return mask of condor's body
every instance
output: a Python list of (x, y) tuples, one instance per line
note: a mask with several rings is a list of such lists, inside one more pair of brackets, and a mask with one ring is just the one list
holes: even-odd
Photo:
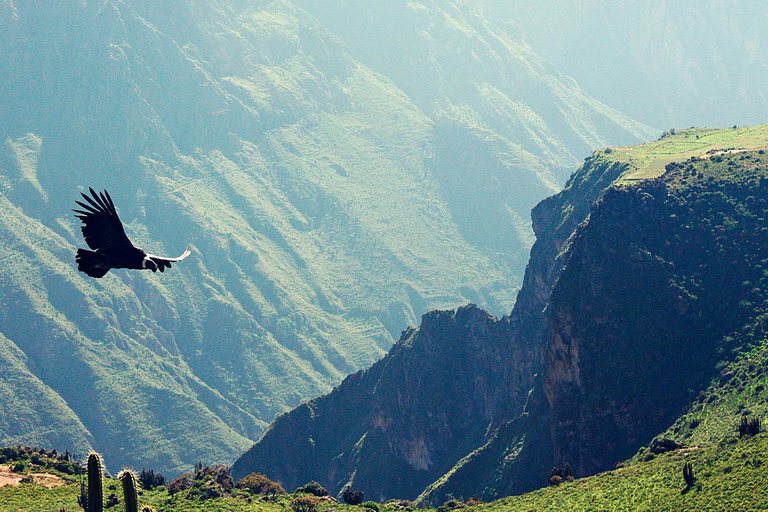
[(141, 269), (164, 272), (165, 268), (172, 268), (171, 262), (181, 261), (191, 253), (188, 247), (180, 257), (168, 258), (148, 254), (140, 248), (133, 245), (126, 235), (111, 198), (105, 190), (99, 194), (90, 188), (91, 197), (81, 193), (86, 202), (75, 201), (83, 210), (74, 210), (78, 217), (83, 222), (82, 231), (86, 242), (92, 250), (78, 249), (76, 256), (79, 270), (94, 278), (101, 278), (112, 268)]

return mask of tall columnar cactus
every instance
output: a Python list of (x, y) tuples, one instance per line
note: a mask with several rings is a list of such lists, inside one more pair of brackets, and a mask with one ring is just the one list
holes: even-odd
[(100, 455), (94, 451), (88, 454), (87, 465), (88, 491), (87, 508), (87, 512), (103, 512), (104, 508), (103, 503), (103, 463)]
[(695, 477), (692, 465), (690, 462), (686, 462), (683, 467), (683, 477), (685, 481), (686, 485), (686, 489), (692, 488), (695, 483)]
[(117, 477), (121, 483), (123, 491), (125, 510), (127, 512), (138, 512), (138, 487), (137, 478), (134, 472), (126, 469), (120, 472)]

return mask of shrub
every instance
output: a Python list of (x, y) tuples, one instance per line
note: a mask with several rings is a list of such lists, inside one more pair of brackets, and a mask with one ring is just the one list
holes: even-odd
[(310, 482), (296, 489), (294, 493), (304, 493), (309, 494), (320, 497), (323, 496), (327, 496), (328, 492), (322, 485), (315, 481), (310, 481)]
[(192, 473), (185, 473), (180, 476), (176, 479), (171, 482), (166, 486), (169, 494), (173, 495), (177, 493), (191, 488), (193, 482)]
[(454, 499), (448, 499), (444, 504), (437, 508), (437, 512), (446, 512), (457, 509), (465, 508), (466, 504), (458, 500)]
[(12, 466), (12, 471), (16, 473), (23, 473), (25, 472), (27, 467), (25, 463), (23, 461), (19, 461), (21, 462), (18, 462)]
[(342, 497), (345, 502), (350, 505), (358, 505), (364, 501), (364, 492), (359, 490), (355, 490), (350, 487), (345, 487), (342, 493)]
[(380, 508), (378, 503), (371, 501), (365, 501), (360, 504), (361, 507), (378, 512), (379, 512)]
[(416, 508), (414, 502), (409, 500), (405, 500), (391, 499), (386, 502), (386, 506), (389, 508), (400, 511), (411, 511)]
[(286, 492), (280, 484), (271, 480), (265, 475), (257, 473), (251, 473), (237, 482), (236, 487), (246, 490), (252, 494), (273, 495), (279, 495), (286, 494)]
[(316, 512), (318, 509), (319, 499), (315, 496), (309, 495), (305, 495), (292, 500), (290, 503), (291, 509), (295, 512)]
[(653, 439), (651, 443), (649, 448), (651, 453), (656, 454), (660, 454), (680, 449), (682, 445), (672, 439), (663, 437), (658, 437)]
[(563, 482), (563, 478), (559, 475), (553, 475), (549, 477), (549, 481), (550, 485), (555, 486), (559, 485)]
[(32, 475), (30, 474), (28, 475), (27, 475), (20, 480), (20, 483), (28, 483), (32, 484), (34, 483), (34, 479)]

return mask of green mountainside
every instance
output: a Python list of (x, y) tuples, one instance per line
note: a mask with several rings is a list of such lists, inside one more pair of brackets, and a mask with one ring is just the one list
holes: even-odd
[[(532, 213), (537, 240), (533, 247), (524, 283), (512, 314), (497, 320), (474, 308), (426, 315), (419, 329), (407, 332), (386, 357), (364, 372), (351, 376), (330, 394), (311, 401), (274, 421), (264, 437), (232, 467), (237, 475), (259, 470), (290, 486), (314, 478), (335, 491), (348, 484), (378, 498), (412, 497), (416, 487), (435, 477), (418, 501), (437, 506), (451, 497), (492, 499), (545, 487), (551, 467), (568, 463), (580, 478), (610, 469), (662, 435), (690, 445), (700, 442), (705, 458), (719, 457), (720, 442), (729, 442), (744, 412), (760, 416), (764, 408), (762, 315), (765, 304), (766, 206), (768, 125), (739, 129), (694, 129), (677, 131), (643, 146), (610, 148), (594, 153), (574, 174), (562, 192), (542, 202)], [(508, 399), (501, 405), (488, 399), (488, 382), (493, 382)], [(440, 474), (449, 459), (467, 449), (452, 469)], [(636, 470), (653, 478), (653, 467), (640, 466)], [(488, 349), (501, 353), (489, 364)]]
[[(588, 98), (576, 85), (528, 51), (516, 49), (497, 28), (473, 29), (459, 15), (438, 17), (443, 28), (431, 35), (438, 49), (460, 35), (449, 54), (457, 64), (477, 55), (473, 70), (496, 79), (464, 73), (451, 81), (450, 94), (416, 102), (404, 83), (357, 59), (351, 42), (290, 2), (193, 1), (170, 5), (160, 1), (10, 2), (0, 2), (0, 75), (13, 78), (0, 81), (0, 355), (0, 394), (5, 400), (0, 422), (0, 444), (19, 443), (103, 452), (109, 465), (147, 465), (173, 474), (197, 460), (231, 461), (254, 442), (274, 415), (328, 390), (345, 375), (372, 364), (390, 348), (398, 333), (427, 310), (474, 302), (493, 311), (510, 311), (531, 239), (526, 218), (532, 205), (559, 187), (561, 170), (587, 149), (650, 139), (651, 130)], [(193, 255), (166, 274), (116, 271), (97, 281), (76, 272), (73, 253), (83, 242), (71, 209), (80, 190), (109, 189), (130, 237), (149, 252), (174, 256), (190, 244)], [(412, 45), (421, 24), (389, 27)], [(438, 84), (442, 66), (422, 70), (421, 78)], [(536, 108), (551, 104), (567, 114), (536, 113)], [(511, 127), (526, 125), (526, 139), (513, 139)], [(448, 58), (435, 50), (420, 59)], [(512, 95), (513, 84), (529, 84)]]

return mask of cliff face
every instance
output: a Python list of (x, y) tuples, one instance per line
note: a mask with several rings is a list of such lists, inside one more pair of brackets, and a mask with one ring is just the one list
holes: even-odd
[(725, 337), (749, 323), (761, 313), (763, 266), (768, 247), (764, 214), (768, 199), (764, 181), (768, 160), (756, 153), (732, 154), (721, 162), (701, 161), (671, 168), (662, 178), (629, 187), (612, 188), (595, 207), (588, 224), (574, 236), (565, 267), (552, 296), (546, 342), (543, 386), (552, 411), (552, 435), (555, 463), (568, 461), (581, 474), (592, 474), (612, 467), (617, 461), (630, 457), (637, 449), (666, 428), (717, 373), (715, 364), (735, 357)]
[(235, 463), (233, 470), (238, 477), (254, 471), (264, 472), (290, 489), (316, 479), (337, 494), (346, 483), (364, 491), (369, 498), (380, 499), (396, 496), (413, 497), (476, 445), (497, 425), (509, 419), (521, 409), (533, 372), (530, 355), (518, 344), (512, 343), (508, 318), (498, 319), (471, 305), (454, 311), (435, 311), (423, 316), (420, 328), (407, 330), (386, 357), (367, 370), (350, 376), (329, 394), (306, 403), (277, 419), (258, 443)]
[(674, 432), (691, 438), (698, 422), (675, 421), (691, 402), (714, 382), (729, 382), (735, 373), (750, 375), (756, 368), (754, 361), (717, 378), (720, 368), (739, 360), (761, 343), (767, 292), (764, 268), (768, 247), (765, 213), (768, 203), (768, 159), (760, 152), (735, 152), (669, 165), (661, 178), (612, 185), (592, 208), (588, 220), (578, 228), (557, 260), (561, 266), (544, 318), (543, 365), (523, 415), (500, 428), (486, 445), (472, 453), (426, 491), (420, 499), (437, 503), (449, 494), (490, 498), (525, 492), (546, 485), (549, 468), (569, 463), (580, 477), (611, 469), (675, 423)]
[(367, 370), (349, 377), (331, 394), (315, 399), (276, 419), (260, 441), (236, 462), (233, 469), (239, 477), (253, 471), (264, 472), (290, 489), (314, 479), (336, 492), (348, 483), (377, 498), (413, 498), (475, 448), (485, 443), (496, 428), (521, 413), (542, 357), (543, 314), (558, 267), (557, 258), (575, 227), (587, 217), (590, 203), (627, 168), (626, 164), (591, 158), (572, 177), (564, 191), (542, 202), (533, 210), (533, 226), (537, 236), (515, 308), (509, 316), (497, 320), (475, 307), (461, 308), (455, 312), (437, 311), (425, 315), (419, 328), (407, 331), (386, 357)]

